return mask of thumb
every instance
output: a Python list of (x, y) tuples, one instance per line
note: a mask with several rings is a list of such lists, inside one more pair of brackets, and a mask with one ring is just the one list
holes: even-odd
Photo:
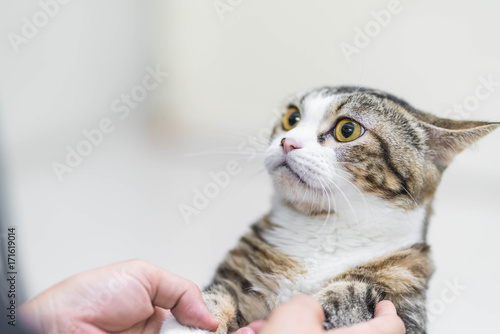
[[(216, 330), (218, 326), (218, 322), (212, 314), (208, 311), (199, 289), (194, 283), (174, 274), (168, 272), (158, 267), (153, 267), (148, 273), (147, 280), (149, 284), (145, 284), (148, 288), (153, 305), (169, 310), (182, 325), (209, 330)], [(146, 272), (143, 269), (142, 273)]]
[(322, 324), (324, 320), (324, 315), (322, 307), (316, 300), (309, 296), (303, 295), (297, 295), (288, 302), (278, 307), (271, 315), (268, 321), (264, 326), (260, 334), (273, 334), (277, 333), (298, 334), (306, 333), (311, 334), (322, 333), (323, 329)]

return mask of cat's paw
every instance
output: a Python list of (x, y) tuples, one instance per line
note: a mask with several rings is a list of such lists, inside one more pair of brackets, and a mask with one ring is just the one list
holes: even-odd
[(210, 333), (213, 334), (213, 332), (210, 332), (205, 330), (194, 328), (188, 327), (181, 325), (173, 316), (169, 318), (163, 323), (161, 330), (160, 328), (160, 334), (206, 334)]
[(323, 325), (326, 330), (343, 327), (350, 326), (357, 323), (367, 321), (373, 318), (376, 305), (379, 301), (383, 299), (383, 296), (365, 283), (359, 282), (335, 282), (330, 285), (328, 290), (322, 292), (318, 298), (323, 307), (325, 315), (325, 320)]

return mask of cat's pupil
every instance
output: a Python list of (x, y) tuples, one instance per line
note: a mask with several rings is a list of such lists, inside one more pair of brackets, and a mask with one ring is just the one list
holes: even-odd
[(355, 125), (352, 123), (346, 123), (342, 126), (341, 131), (341, 132), (344, 138), (348, 138), (354, 133), (355, 129)]
[(300, 113), (297, 111), (296, 111), (291, 114), (290, 115), (288, 119), (289, 126), (293, 127), (296, 123), (300, 121)]

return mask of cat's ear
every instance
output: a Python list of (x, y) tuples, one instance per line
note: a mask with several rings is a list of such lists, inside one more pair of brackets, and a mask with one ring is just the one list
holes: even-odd
[(429, 140), (429, 144), (432, 151), (434, 163), (440, 168), (448, 166), (456, 155), (472, 144), (500, 126), (500, 123), (485, 122), (479, 121), (462, 121), (439, 118), (434, 118), (430, 124), (426, 122), (424, 127), (427, 132)]

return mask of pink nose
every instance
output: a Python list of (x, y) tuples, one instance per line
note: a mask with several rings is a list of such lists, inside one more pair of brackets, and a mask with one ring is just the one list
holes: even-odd
[(293, 139), (289, 138), (283, 138), (281, 142), (281, 146), (282, 146), (285, 153), (286, 154), (287, 154), (291, 151), (296, 149), (300, 149), (301, 148), (299, 144)]

